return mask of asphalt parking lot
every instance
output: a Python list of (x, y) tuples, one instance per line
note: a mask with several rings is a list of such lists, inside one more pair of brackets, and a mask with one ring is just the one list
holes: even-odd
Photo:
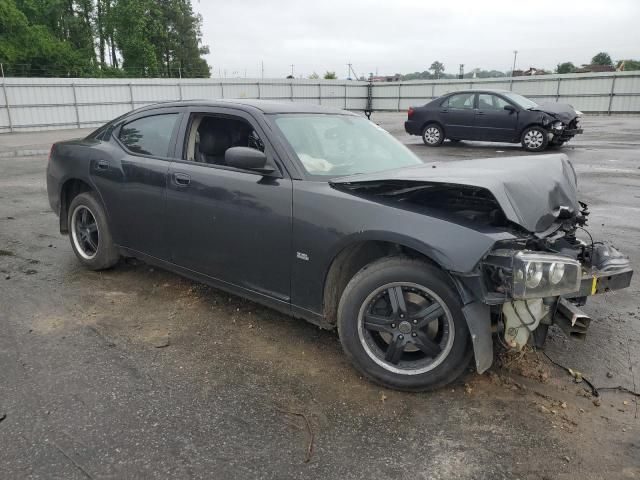
[[(87, 131), (63, 131), (0, 135), (0, 478), (117, 479), (121, 478), (414, 479), (565, 479), (640, 479), (640, 422), (636, 397), (611, 389), (595, 399), (567, 373), (538, 352), (506, 357), (486, 375), (470, 372), (450, 388), (429, 394), (409, 394), (382, 389), (359, 377), (342, 355), (337, 335), (135, 261), (122, 262), (116, 269), (98, 273), (84, 270), (75, 259), (67, 238), (59, 235), (57, 219), (48, 206), (44, 173), (51, 141), (84, 135)], [(581, 198), (591, 206), (589, 231), (595, 239), (609, 241), (630, 256), (637, 272), (640, 268), (640, 117), (593, 117), (584, 118), (585, 134), (563, 148), (578, 172)], [(583, 309), (594, 317), (586, 342), (569, 341), (554, 329), (544, 351), (557, 362), (581, 372), (597, 386), (620, 386), (640, 391), (640, 278), (637, 273), (629, 289), (594, 299)], [(404, 113), (374, 113), (372, 118), (424, 159), (445, 161), (494, 156), (525, 155), (516, 145), (463, 142), (430, 149), (403, 132)], [(307, 458), (311, 438), (314, 444), (308, 463)]]

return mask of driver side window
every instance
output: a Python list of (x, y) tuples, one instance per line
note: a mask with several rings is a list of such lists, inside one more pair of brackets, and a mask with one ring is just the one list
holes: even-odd
[(490, 94), (480, 94), (478, 104), (479, 109), (483, 110), (503, 110), (505, 105), (509, 105), (509, 103), (496, 95)]
[(186, 160), (195, 162), (225, 166), (225, 153), (228, 148), (241, 146), (252, 148), (265, 152), (265, 146), (258, 134), (250, 124), (243, 119), (203, 114), (193, 114), (191, 118), (189, 132), (187, 137)]

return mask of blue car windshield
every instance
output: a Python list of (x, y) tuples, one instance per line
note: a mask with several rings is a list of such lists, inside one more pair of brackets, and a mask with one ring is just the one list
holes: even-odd
[(283, 114), (275, 116), (275, 122), (308, 174), (322, 176), (341, 176), (362, 173), (369, 173), (421, 164), (421, 160), (389, 133), (374, 123), (362, 117), (349, 115), (331, 114)]

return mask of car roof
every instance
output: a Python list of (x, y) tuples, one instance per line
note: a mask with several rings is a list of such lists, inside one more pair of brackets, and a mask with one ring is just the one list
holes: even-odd
[(135, 110), (135, 112), (140, 112), (157, 108), (176, 107), (231, 107), (238, 108), (242, 110), (256, 110), (266, 114), (308, 113), (350, 115), (356, 115), (356, 114), (345, 110), (317, 105), (290, 101), (283, 102), (255, 99), (220, 99), (218, 100), (200, 100), (172, 101), (156, 103)]
[(503, 94), (508, 93), (512, 93), (514, 92), (508, 90), (502, 89), (469, 89), (465, 90), (460, 90), (448, 92), (442, 96), (461, 93), (501, 93)]

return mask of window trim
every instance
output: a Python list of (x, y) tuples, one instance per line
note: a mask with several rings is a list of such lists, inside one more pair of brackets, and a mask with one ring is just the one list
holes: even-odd
[[(163, 111), (153, 110), (141, 112), (137, 115), (125, 118), (111, 131), (111, 136), (126, 153), (133, 156), (170, 161), (175, 159), (170, 155), (175, 154), (175, 145), (184, 112), (178, 109), (174, 110)], [(169, 142), (166, 155), (162, 156), (137, 152), (131, 150), (120, 140), (120, 134), (123, 127), (135, 121), (159, 115), (177, 115), (176, 119)]]

